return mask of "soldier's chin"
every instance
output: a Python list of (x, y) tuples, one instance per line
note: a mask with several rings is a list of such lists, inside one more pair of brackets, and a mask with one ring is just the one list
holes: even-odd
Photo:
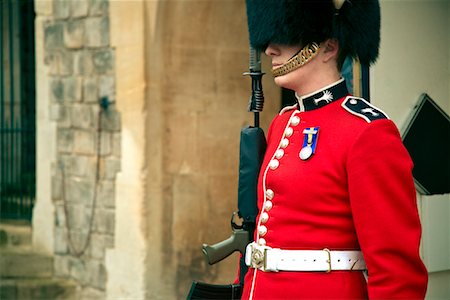
[(273, 78), (276, 85), (281, 87), (289, 89), (293, 89), (294, 79), (292, 75), (292, 72), (290, 72)]

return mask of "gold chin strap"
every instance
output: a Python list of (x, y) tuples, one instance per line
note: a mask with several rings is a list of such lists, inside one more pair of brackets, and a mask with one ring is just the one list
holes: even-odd
[(290, 59), (280, 67), (272, 70), (273, 77), (276, 77), (284, 75), (304, 65), (317, 55), (320, 46), (316, 43), (312, 43), (307, 45), (296, 55)]

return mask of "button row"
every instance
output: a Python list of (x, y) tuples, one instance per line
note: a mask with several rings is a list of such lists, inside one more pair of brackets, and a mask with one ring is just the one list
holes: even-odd
[[(293, 116), (290, 121), (289, 125), (284, 132), (284, 135), (280, 143), (279, 147), (276, 151), (273, 159), (269, 163), (268, 167), (272, 170), (276, 170), (280, 164), (279, 160), (283, 157), (285, 153), (284, 149), (288, 148), (289, 142), (289, 137), (291, 137), (294, 131), (293, 126), (297, 126), (300, 122), (300, 118), (297, 116)], [(266, 225), (262, 225), (267, 223), (269, 219), (269, 215), (268, 212), (272, 209), (273, 205), (272, 201), (275, 195), (274, 191), (269, 188), (265, 190), (265, 197), (266, 199), (264, 203), (263, 210), (260, 215), (260, 224), (258, 227), (258, 235), (259, 237), (257, 241), (259, 245), (266, 245), (266, 241), (263, 237), (267, 235), (268, 229)]]

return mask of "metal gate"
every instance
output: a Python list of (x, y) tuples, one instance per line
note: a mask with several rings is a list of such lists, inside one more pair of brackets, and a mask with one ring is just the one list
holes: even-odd
[(1, 219), (22, 219), (31, 220), (33, 206), (35, 199), (35, 184), (36, 180), (35, 163), (35, 93), (34, 16), (34, 5), (33, 0), (0, 0), (0, 64), (1, 68), (0, 75), (0, 215)]

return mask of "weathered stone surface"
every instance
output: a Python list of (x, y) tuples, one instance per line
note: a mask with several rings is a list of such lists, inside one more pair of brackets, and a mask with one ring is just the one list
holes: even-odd
[(92, 233), (88, 250), (88, 254), (90, 258), (103, 260), (105, 257), (105, 248), (106, 250), (105, 242), (105, 235), (103, 234)]
[(67, 232), (65, 228), (66, 227), (56, 227), (55, 230), (55, 249), (54, 249), (56, 254), (64, 254), (68, 253), (68, 249)]
[(108, 73), (112, 71), (114, 67), (114, 51), (110, 49), (104, 49), (102, 50), (94, 51), (93, 57), (93, 61), (94, 69), (100, 74)]
[(91, 155), (90, 156), (82, 155), (72, 155), (70, 158), (70, 173), (69, 173), (71, 176), (80, 177), (84, 178), (88, 180), (93, 180), (95, 179), (96, 167), (96, 157)]
[(86, 275), (86, 267), (85, 263), (82, 259), (74, 258), (70, 261), (69, 269), (70, 267), (70, 276), (75, 279), (81, 284), (84, 285), (88, 283), (88, 279)]
[(44, 24), (44, 46), (46, 50), (57, 49), (62, 47), (63, 45), (63, 24), (60, 22), (48, 22)]
[(99, 96), (100, 98), (105, 97), (107, 97), (109, 101), (115, 101), (115, 97), (116, 93), (115, 92), (115, 80), (114, 76), (110, 75), (103, 75), (105, 76), (100, 76), (99, 81)]
[(70, 111), (71, 115), (71, 122), (73, 127), (76, 128), (85, 129), (89, 129), (93, 127), (94, 123), (94, 119), (92, 114), (92, 110), (90, 106), (90, 105), (77, 104), (72, 106)]
[(88, 15), (89, 5), (88, 0), (71, 0), (70, 2), (70, 6), (71, 16), (74, 18), (86, 17)]
[(106, 285), (106, 270), (104, 264), (95, 260), (90, 260), (87, 264), (87, 272), (88, 278), (90, 285), (97, 289), (104, 290)]
[(48, 67), (48, 74), (53, 76), (58, 75), (67, 76), (72, 75), (73, 71), (73, 57), (72, 52), (62, 49), (57, 50), (49, 50), (45, 53), (44, 62)]
[(82, 204), (86, 206), (92, 206), (94, 193), (94, 183), (95, 182), (77, 178), (69, 178), (71, 179), (66, 181), (66, 192), (67, 190), (66, 198), (67, 202), (73, 204)]
[(51, 102), (62, 103), (64, 99), (64, 85), (61, 79), (57, 77), (53, 77), (50, 81), (50, 96)]
[(110, 181), (101, 181), (98, 192), (98, 207), (110, 208), (114, 208), (115, 206), (115, 186), (114, 182)]
[(107, 156), (111, 154), (112, 150), (111, 151), (112, 145), (112, 134), (113, 133), (102, 130), (100, 133), (100, 155), (103, 156)]
[(76, 19), (78, 20), (73, 20), (69, 21), (64, 24), (64, 43), (65, 47), (72, 49), (78, 49), (84, 46), (84, 41), (85, 31), (84, 20), (82, 19)]
[(106, 15), (108, 11), (108, 1), (106, 0), (89, 0), (89, 12), (91, 16)]
[(82, 95), (82, 78), (78, 76), (71, 76), (63, 79), (64, 89), (64, 101), (71, 102), (77, 102), (81, 101)]
[(121, 133), (119, 132), (116, 132), (112, 133), (112, 155), (117, 158), (120, 158), (121, 156)]
[(85, 47), (95, 48), (108, 46), (109, 42), (109, 19), (106, 17), (91, 17), (86, 19), (86, 28), (89, 28), (86, 31), (86, 37), (85, 42), (86, 40)]
[(119, 131), (121, 128), (121, 121), (119, 112), (117, 110), (116, 111), (114, 106), (110, 106), (107, 110), (102, 112), (101, 119), (101, 126), (102, 130), (111, 131)]
[(62, 188), (62, 180), (61, 176), (52, 175), (51, 182), (51, 197), (53, 201), (61, 200), (62, 198), (63, 191)]
[(83, 86), (83, 100), (85, 103), (89, 103), (98, 102), (98, 88), (97, 77), (95, 76), (86, 76), (88, 77), (84, 77)]
[(70, 257), (65, 255), (55, 255), (54, 258), (54, 265), (55, 275), (58, 277), (68, 277), (70, 273), (69, 271), (70, 261)]
[(121, 169), (121, 162), (119, 159), (115, 158), (106, 158), (101, 160), (100, 171), (100, 178), (108, 180), (114, 180), (116, 175)]
[(57, 150), (60, 152), (71, 152), (73, 147), (74, 141), (74, 135), (72, 131), (72, 130), (61, 128), (57, 130)]
[(98, 208), (100, 209), (96, 209), (95, 213), (94, 226), (96, 232), (99, 233), (112, 234), (114, 233), (115, 219), (115, 210), (113, 209), (102, 209)]
[(53, 0), (53, 14), (56, 19), (65, 19), (69, 17), (70, 11), (70, 2), (66, 0)]
[(80, 75), (90, 75), (93, 73), (94, 67), (93, 62), (92, 55), (91, 51), (85, 50), (79, 50), (81, 51), (76, 51), (74, 55), (74, 70), (75, 74)]
[(92, 130), (86, 131), (88, 130), (73, 130), (73, 138), (74, 142), (73, 149), (75, 153), (82, 154), (94, 155), (97, 151), (96, 146), (96, 132)]
[(58, 127), (61, 128), (70, 128), (71, 126), (70, 107), (69, 107), (66, 105), (60, 105), (60, 117), (58, 121)]

